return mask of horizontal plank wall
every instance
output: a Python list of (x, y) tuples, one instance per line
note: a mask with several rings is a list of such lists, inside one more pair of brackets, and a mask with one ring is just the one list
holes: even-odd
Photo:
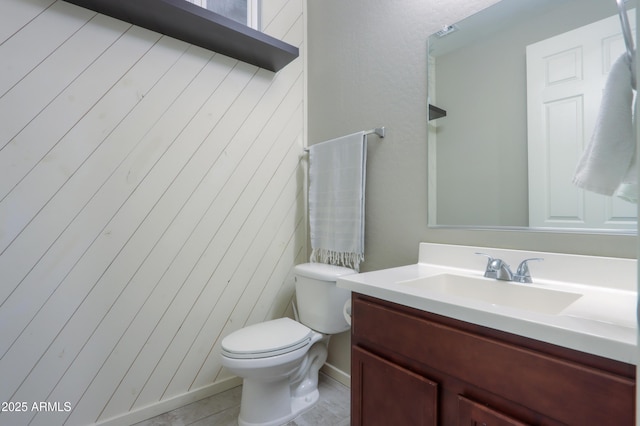
[[(0, 425), (49, 425), (126, 424), (230, 386), (229, 374), (221, 368), (219, 356), (221, 337), (245, 325), (284, 315), (293, 294), (292, 267), (306, 258), (305, 164), (302, 157), (303, 139), (304, 77), (301, 57), (276, 74), (58, 0), (1, 0), (0, 5), (0, 349), (0, 402), (27, 402), (27, 411), (0, 412)], [(304, 25), (302, 0), (264, 1), (264, 32), (304, 49)]]

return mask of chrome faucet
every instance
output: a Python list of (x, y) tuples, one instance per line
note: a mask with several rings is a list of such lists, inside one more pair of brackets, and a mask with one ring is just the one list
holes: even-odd
[(540, 258), (531, 258), (523, 260), (519, 265), (515, 273), (512, 272), (509, 265), (501, 259), (495, 258), (487, 254), (477, 252), (476, 254), (484, 256), (488, 258), (486, 269), (484, 275), (484, 277), (507, 281), (512, 281), (522, 283), (532, 283), (532, 279), (530, 273), (528, 265), (528, 261), (533, 261), (531, 260), (540, 261), (544, 259)]
[(513, 281), (521, 283), (532, 283), (532, 277), (531, 277), (528, 265), (528, 261), (541, 261), (545, 259), (541, 258), (530, 258), (522, 261), (519, 265), (517, 269), (516, 273), (513, 277)]
[(479, 255), (486, 256), (488, 260), (485, 272), (484, 277), (507, 281), (512, 281), (514, 273), (510, 269), (509, 265), (501, 259), (495, 258), (487, 254), (483, 253), (475, 253)]

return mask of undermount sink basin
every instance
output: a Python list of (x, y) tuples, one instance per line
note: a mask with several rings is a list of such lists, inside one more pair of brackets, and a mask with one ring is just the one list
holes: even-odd
[(398, 284), (423, 289), (442, 294), (471, 299), (491, 304), (548, 314), (558, 314), (582, 296), (582, 294), (534, 287), (527, 284), (521, 284), (484, 278), (445, 273), (424, 278), (399, 282)]

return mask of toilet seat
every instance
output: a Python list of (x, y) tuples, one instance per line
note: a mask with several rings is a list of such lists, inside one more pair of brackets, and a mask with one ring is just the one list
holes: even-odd
[(309, 345), (314, 334), (311, 329), (289, 318), (278, 319), (252, 325), (233, 332), (224, 338), (221, 344), (223, 355), (229, 358), (238, 359), (248, 359), (267, 358), (291, 352)]

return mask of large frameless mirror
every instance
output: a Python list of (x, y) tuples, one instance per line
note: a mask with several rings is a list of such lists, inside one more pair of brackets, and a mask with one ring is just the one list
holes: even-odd
[[(428, 77), (430, 103), (447, 113), (445, 117), (429, 120), (429, 226), (569, 230), (581, 232), (636, 233), (637, 205), (618, 197), (607, 197), (579, 189), (571, 182), (579, 157), (592, 135), (602, 98), (603, 87), (614, 61), (626, 51), (615, 0), (502, 0), (494, 5), (430, 37)], [(635, 35), (635, 0), (626, 1), (631, 29)]]

